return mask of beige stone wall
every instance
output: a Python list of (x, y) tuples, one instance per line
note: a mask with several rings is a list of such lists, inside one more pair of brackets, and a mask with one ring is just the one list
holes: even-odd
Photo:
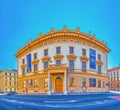
[[(108, 82), (108, 78), (107, 77), (92, 75), (88, 75), (82, 74), (84, 75), (74, 74), (69, 74), (68, 77), (68, 91), (80, 92), (84, 91), (82, 89), (82, 78), (86, 78), (86, 85), (87, 89), (86, 92), (103, 92), (108, 90), (108, 87), (106, 85)], [(96, 87), (90, 87), (89, 84), (89, 78), (95, 78), (96, 80)], [(74, 87), (70, 87), (70, 77), (73, 77), (74, 79)], [(101, 88), (98, 88), (98, 80), (101, 80)], [(103, 87), (103, 81), (105, 83), (105, 87)]]
[[(94, 74), (89, 75), (84, 73), (83, 74), (79, 74), (73, 73), (75, 74), (68, 74), (67, 77), (67, 86), (68, 92), (83, 92), (84, 90), (82, 88), (82, 78), (86, 78), (86, 88), (87, 86), (86, 92), (103, 92), (108, 90), (108, 87), (106, 85), (108, 83), (108, 79), (107, 76), (97, 75), (92, 75)], [(32, 79), (32, 85), (31, 87), (27, 87), (28, 91), (27, 92), (30, 93), (44, 93), (46, 92), (47, 94), (48, 88), (49, 87), (45, 87), (45, 78), (48, 78), (48, 75), (42, 74), (36, 74), (38, 75), (24, 76), (20, 78), (18, 78), (18, 93), (26, 93), (26, 88), (24, 87), (23, 86), (23, 81), (25, 81), (29, 79)], [(55, 80), (58, 76), (62, 78), (63, 84), (63, 93), (64, 91), (64, 75), (63, 73), (59, 74), (55, 73), (57, 74), (51, 74), (51, 91), (55, 91)], [(96, 87), (90, 87), (89, 82), (89, 78), (95, 78), (96, 80)], [(74, 79), (74, 86), (72, 87), (70, 87), (70, 77), (73, 77)], [(98, 86), (98, 80), (101, 80), (101, 86), (99, 89)], [(35, 80), (37, 80), (37, 88), (35, 85)], [(103, 81), (105, 84), (105, 87), (103, 87), (103, 86)]]

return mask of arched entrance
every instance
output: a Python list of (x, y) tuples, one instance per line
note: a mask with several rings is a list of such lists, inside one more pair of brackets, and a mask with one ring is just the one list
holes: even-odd
[(55, 88), (56, 92), (63, 92), (63, 82), (61, 77), (57, 77), (55, 80)]

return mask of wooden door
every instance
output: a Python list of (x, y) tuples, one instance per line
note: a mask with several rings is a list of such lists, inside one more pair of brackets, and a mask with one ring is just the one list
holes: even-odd
[(63, 92), (63, 88), (62, 79), (63, 78), (57, 77), (55, 81), (55, 86), (56, 92)]

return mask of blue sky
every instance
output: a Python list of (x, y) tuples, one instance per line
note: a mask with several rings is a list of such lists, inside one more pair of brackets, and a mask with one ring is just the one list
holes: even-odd
[(29, 41), (31, 37), (33, 39), (37, 37), (40, 32), (44, 34), (45, 33), (49, 32), (51, 27), (54, 27), (54, 29), (62, 29), (65, 24), (69, 29), (76, 29), (76, 27), (80, 27), (81, 31), (87, 33), (91, 30), (92, 34), (96, 34), (96, 37), (100, 40), (104, 40), (108, 45), (111, 50), (110, 54), (109, 55), (109, 68), (117, 66), (120, 64), (120, 54), (119, 56), (120, 50), (120, 6), (120, 1), (118, 0), (1, 0), (0, 3), (0, 70), (7, 69), (16, 69), (17, 67), (17, 61), (15, 57), (15, 55), (20, 47), (23, 47), (27, 41)]

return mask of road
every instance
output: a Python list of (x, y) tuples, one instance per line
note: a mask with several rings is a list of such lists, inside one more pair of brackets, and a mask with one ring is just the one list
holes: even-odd
[(96, 94), (78, 95), (50, 95), (52, 96), (44, 95), (14, 95), (4, 96), (0, 96), (0, 110), (67, 110), (65, 109), (74, 110), (120, 110), (120, 100), (112, 98), (110, 97), (118, 95), (116, 94), (106, 93), (104, 94)]

